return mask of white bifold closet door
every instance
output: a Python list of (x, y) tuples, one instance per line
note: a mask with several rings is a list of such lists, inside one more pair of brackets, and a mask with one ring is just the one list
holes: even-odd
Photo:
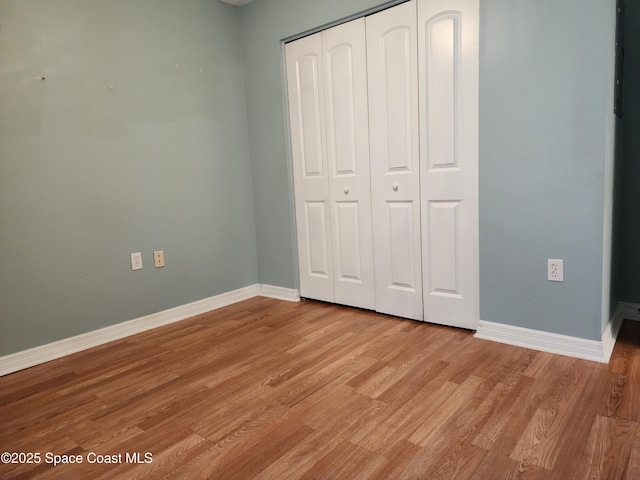
[(374, 233), (373, 237), (377, 311), (414, 319), (423, 319), (420, 216), (420, 194), (418, 104), (417, 26), (415, 1), (411, 1), (366, 17), (368, 83), (369, 89), (369, 110), (371, 179)]
[(286, 45), (287, 74), (296, 211), (301, 296), (367, 308), (392, 315), (467, 328), (476, 328), (479, 318), (478, 203), (478, 114), (479, 0), (412, 0), (361, 19), (352, 21)]
[(418, 0), (419, 83), (420, 87), (421, 212), (424, 304), (425, 321), (466, 328), (475, 329), (479, 321), (478, 194), (478, 101), (479, 13), (478, 0)]
[(370, 188), (368, 115), (365, 37), (365, 20), (358, 19), (286, 45), (287, 75), (295, 192), (301, 296), (371, 309), (375, 308)]

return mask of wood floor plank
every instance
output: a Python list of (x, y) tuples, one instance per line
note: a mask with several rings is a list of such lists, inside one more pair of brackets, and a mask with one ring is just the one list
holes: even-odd
[[(348, 440), (352, 435), (364, 425), (369, 424), (381, 410), (385, 408), (385, 404), (359, 395), (351, 395), (351, 402), (349, 406), (337, 402), (348, 397), (352, 389), (343, 385), (336, 385), (323, 396), (314, 398), (314, 401), (296, 405), (292, 410), (292, 418), (314, 429), (314, 432), (307, 437), (255, 478), (261, 479), (278, 478), (297, 479), (303, 477), (312, 466), (331, 451), (336, 445)], [(353, 415), (353, 407), (358, 408), (359, 415)]]
[(537, 352), (537, 355), (525, 371), (524, 375), (537, 379), (548, 376), (550, 370), (563, 367), (559, 363), (563, 364), (566, 359), (550, 353), (544, 352)]
[(80, 455), (151, 452), (152, 463), (83, 464), (52, 467), (47, 464), (0, 464), (0, 478), (67, 478), (298, 479), (302, 478), (431, 479), (640, 479), (640, 323), (624, 321), (609, 366), (475, 339), (472, 332), (401, 319), (362, 310), (311, 301), (290, 302), (258, 297), (49, 362), (0, 378), (0, 451), (33, 451)]
[(530, 394), (531, 387), (536, 380), (529, 377), (522, 377), (520, 381), (515, 385), (495, 408), (491, 416), (479, 430), (472, 442), (475, 445), (483, 448), (487, 450), (492, 450), (498, 438), (506, 428), (517, 426), (518, 422), (513, 422), (512, 419), (517, 416), (517, 413), (522, 411), (522, 406), (525, 402), (526, 397)]
[(370, 480), (377, 480), (402, 479), (407, 470), (406, 466), (409, 461), (416, 455), (425, 453), (422, 448), (405, 440), (400, 440), (394, 445), (390, 444), (384, 454), (385, 462), (380, 465), (373, 473)]
[[(310, 428), (297, 422), (284, 421), (278, 422), (277, 426), (268, 430), (270, 434), (268, 442), (264, 442), (255, 434), (245, 442), (241, 442), (246, 438), (247, 432), (243, 431), (239, 432), (240, 438), (240, 443), (236, 443), (233, 448), (223, 448), (223, 453), (217, 457), (208, 468), (212, 468), (213, 478), (253, 478), (265, 469), (313, 432)], [(236, 438), (232, 440), (236, 442)]]
[(363, 448), (346, 441), (335, 446), (335, 447), (309, 469), (301, 478), (304, 480), (320, 480), (324, 479), (328, 480), (337, 479), (369, 479), (375, 470), (379, 469), (384, 463), (384, 458)]
[(489, 451), (482, 462), (475, 471), (475, 478), (480, 479), (503, 480), (548, 480), (552, 474), (549, 470), (533, 465), (523, 466), (518, 462), (499, 452)]
[[(578, 478), (580, 474), (586, 474), (582, 467), (589, 465), (590, 459), (589, 446), (588, 442), (575, 442), (575, 438), (588, 438), (597, 417), (597, 406), (603, 403), (608, 386), (607, 379), (610, 372), (603, 370), (590, 368), (591, 363), (586, 366), (593, 372), (591, 378), (579, 400), (575, 403), (569, 424), (567, 424), (556, 448), (562, 452), (561, 460), (567, 457), (575, 458), (575, 464), (560, 461), (554, 466), (552, 479), (563, 480), (571, 478)], [(580, 367), (579, 363), (575, 364)]]
[[(26, 446), (26, 447), (18, 444), (14, 445), (12, 443), (10, 450), (4, 445), (2, 451), (15, 452), (37, 452), (42, 453), (43, 458), (48, 451), (55, 452), (61, 454), (72, 454), (81, 453), (82, 449), (72, 440), (65, 436), (54, 438), (46, 438), (46, 444), (35, 442)], [(21, 464), (17, 463), (11, 464), (0, 464), (0, 473), (3, 478), (30, 478), (40, 474), (46, 474), (48, 469), (43, 459), (41, 464)]]
[[(565, 373), (566, 369), (575, 364), (575, 360), (567, 357), (551, 356), (546, 375), (538, 375), (528, 387), (526, 391), (519, 394), (515, 408), (510, 411), (508, 424), (492, 440), (492, 445), (491, 449), (507, 455), (511, 454), (527, 429), (534, 415), (541, 405), (553, 392), (557, 391), (557, 385)], [(524, 466), (525, 470), (529, 470), (529, 466)]]
[(623, 478), (628, 467), (638, 424), (632, 421), (610, 417), (595, 416), (593, 426), (587, 444), (588, 454), (584, 461), (575, 469), (570, 477), (565, 477), (578, 480), (583, 478), (596, 479), (614, 479)]
[[(425, 417), (416, 430), (409, 436), (408, 441), (422, 447), (429, 445), (429, 449), (433, 451), (436, 445), (446, 441), (446, 436), (455, 436), (455, 432), (464, 424), (464, 420), (459, 417), (468, 413), (472, 413), (486, 396), (493, 390), (496, 384), (488, 380), (472, 376), (459, 386), (430, 415)], [(448, 419), (445, 423), (442, 419)]]
[(92, 477), (96, 480), (108, 480), (125, 476), (131, 480), (138, 479), (160, 478), (164, 477), (191, 459), (210, 448), (211, 443), (202, 437), (196, 434), (192, 434), (187, 437), (175, 443), (168, 448), (157, 454), (150, 457), (145, 456), (146, 452), (127, 452), (133, 454), (138, 454), (134, 457), (138, 463), (134, 465), (124, 463), (119, 465), (113, 469), (108, 471), (97, 477)]
[(167, 404), (158, 408), (150, 409), (144, 418), (140, 418), (137, 425), (145, 431), (162, 423), (177, 424), (181, 425), (195, 418), (199, 418), (200, 414), (204, 411), (206, 411), (207, 405), (215, 405), (216, 392), (208, 388), (203, 388), (194, 393), (177, 397)]
[[(437, 377), (416, 395), (413, 402), (409, 402), (396, 409), (388, 409), (380, 413), (379, 418), (365, 426), (352, 437), (353, 442), (374, 452), (383, 454), (390, 444), (394, 444), (401, 440), (407, 440), (425, 420), (433, 416), (435, 411), (450, 398), (459, 387), (456, 383), (446, 381), (446, 377), (442, 375)], [(421, 405), (420, 409), (415, 407)], [(417, 442), (412, 442), (419, 446)]]
[(636, 425), (633, 439), (633, 443), (631, 451), (629, 460), (626, 471), (623, 477), (626, 480), (631, 480), (635, 479), (640, 478), (640, 427)]
[(435, 465), (433, 471), (430, 475), (430, 479), (437, 480), (446, 480), (450, 479), (463, 480), (472, 479), (476, 478), (476, 470), (486, 457), (488, 452), (485, 450), (467, 443), (457, 443), (450, 448), (444, 451), (445, 454), (439, 456), (438, 461)]
[(246, 402), (246, 408), (240, 408), (239, 403), (235, 404), (236, 408), (225, 409), (220, 412), (189, 423), (191, 429), (215, 443), (223, 441), (235, 435), (240, 431), (244, 432), (256, 429), (263, 425), (278, 419), (287, 414), (289, 407), (276, 403), (268, 403), (268, 398), (261, 395), (255, 397), (253, 393), (247, 393), (247, 395), (240, 398), (238, 402)]
[(616, 363), (615, 376), (614, 383), (612, 387), (610, 399), (607, 405), (607, 409), (606, 413), (609, 416), (613, 415), (640, 423), (640, 402), (632, 400), (640, 397), (640, 349), (630, 344), (623, 344), (622, 347), (624, 351), (622, 358), (616, 357), (617, 362), (621, 359), (622, 363)]
[(394, 383), (376, 397), (379, 400), (388, 403), (393, 404), (396, 408), (412, 400), (417, 393), (441, 374), (450, 364), (446, 362), (429, 360), (423, 364), (421, 363), (407, 372)]
[(546, 398), (534, 414), (510, 457), (524, 465), (534, 464), (551, 471), (561, 451), (556, 448), (567, 425), (570, 421), (574, 406), (580, 398), (591, 378), (592, 372), (588, 370), (569, 368), (554, 386), (552, 392)]
[(522, 377), (525, 376), (525, 372), (537, 357), (540, 352), (513, 347), (506, 351), (495, 364), (491, 365), (484, 363), (485, 370), (481, 371), (475, 370), (474, 375), (500, 382), (504, 384), (511, 384), (519, 382)]

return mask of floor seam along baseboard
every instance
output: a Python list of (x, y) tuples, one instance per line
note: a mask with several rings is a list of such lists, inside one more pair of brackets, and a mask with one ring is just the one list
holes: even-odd
[(165, 325), (183, 320), (257, 296), (263, 296), (290, 301), (299, 301), (300, 297), (299, 291), (295, 289), (259, 284), (249, 286), (172, 308), (75, 336), (0, 357), (0, 376), (5, 375), (110, 342)]

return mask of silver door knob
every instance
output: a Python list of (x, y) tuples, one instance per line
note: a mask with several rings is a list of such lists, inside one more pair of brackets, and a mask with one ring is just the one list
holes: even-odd
[(392, 186), (393, 191), (398, 191), (399, 187), (397, 183), (394, 183)]
[(347, 186), (346, 185), (343, 189), (345, 195), (349, 193), (349, 187)]

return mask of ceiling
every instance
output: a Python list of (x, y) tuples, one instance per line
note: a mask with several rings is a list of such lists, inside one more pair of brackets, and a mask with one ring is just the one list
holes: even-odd
[(220, 1), (236, 6), (240, 7), (252, 1), (253, 0), (220, 0)]

